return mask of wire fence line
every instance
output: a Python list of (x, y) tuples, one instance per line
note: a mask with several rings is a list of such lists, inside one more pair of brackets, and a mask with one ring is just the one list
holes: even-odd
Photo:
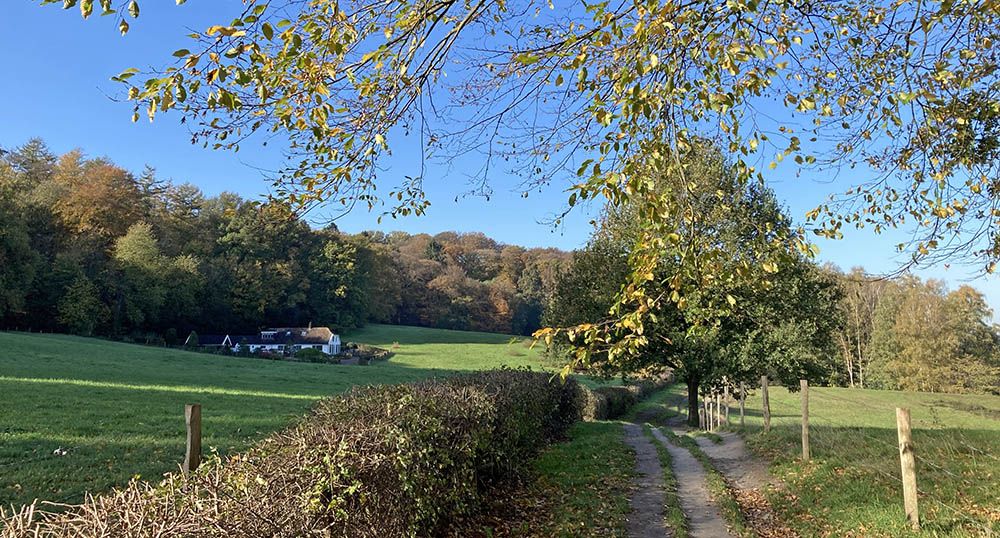
[[(995, 420), (987, 414), (975, 414), (961, 407), (922, 404), (912, 401), (898, 404), (863, 392), (839, 394), (828, 388), (808, 387), (808, 430), (814, 457), (827, 458), (830, 451), (842, 452), (847, 445), (848, 459), (844, 464), (860, 469), (877, 482), (902, 491), (906, 486), (900, 471), (902, 448), (897, 438), (896, 408), (930, 411), (932, 419), (919, 418), (913, 436), (914, 451), (906, 451), (917, 465), (917, 477), (924, 473), (925, 484), (935, 484), (931, 489), (916, 488), (916, 497), (927, 506), (931, 527), (940, 530), (940, 525), (953, 526), (961, 533), (986, 536), (1000, 536), (1000, 493), (990, 493), (990, 487), (996, 488), (994, 476), (999, 457), (991, 452), (996, 445), (978, 446), (972, 443), (981, 435), (983, 442), (990, 443), (988, 430), (997, 429), (987, 425), (983, 432), (970, 437), (962, 433), (962, 424), (969, 424), (966, 414), (974, 414), (977, 420)], [(802, 423), (801, 393), (789, 390), (787, 395), (781, 390), (769, 394), (769, 411), (772, 429), (778, 426), (788, 435), (788, 426)], [(747, 409), (763, 411), (760, 396), (745, 399)], [(836, 407), (858, 411), (856, 416), (835, 416), (826, 410), (837, 411)], [(960, 415), (958, 426), (950, 426), (940, 413)], [(760, 416), (754, 418), (757, 428)]]

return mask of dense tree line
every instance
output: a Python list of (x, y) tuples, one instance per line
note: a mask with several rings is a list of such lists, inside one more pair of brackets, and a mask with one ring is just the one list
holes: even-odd
[(839, 304), (839, 324), (836, 334), (840, 360), (835, 379), (840, 384), (851, 386), (943, 392), (1000, 392), (1000, 327), (992, 323), (992, 313), (982, 293), (967, 284), (951, 291), (939, 280), (923, 280), (911, 274), (895, 279), (872, 279), (860, 267), (845, 273), (827, 268), (837, 279), (842, 290), (842, 299)]
[(569, 255), (554, 249), (530, 249), (500, 244), (482, 234), (445, 232), (437, 235), (370, 232), (344, 235), (333, 226), (315, 230), (281, 204), (246, 200), (228, 192), (208, 198), (196, 186), (163, 181), (149, 167), (137, 176), (103, 158), (88, 158), (76, 150), (57, 157), (38, 139), (0, 155), (0, 326), (175, 343), (192, 329), (201, 332), (249, 332), (268, 325), (321, 324), (344, 330), (370, 321), (523, 334), (537, 330), (561, 265)]

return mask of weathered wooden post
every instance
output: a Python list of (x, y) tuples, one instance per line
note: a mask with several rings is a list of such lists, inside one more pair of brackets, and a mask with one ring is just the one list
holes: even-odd
[(185, 458), (182, 469), (184, 473), (192, 472), (197, 469), (200, 464), (202, 451), (201, 434), (201, 408), (200, 404), (189, 404), (185, 406), (185, 417), (187, 432), (187, 437)]
[(709, 418), (710, 416), (709, 424), (710, 426), (709, 431), (713, 431), (716, 429), (717, 419), (717, 415), (715, 401), (715, 394), (710, 394), (708, 400)]
[(746, 393), (745, 382), (740, 382), (740, 394), (739, 398), (740, 414), (740, 427), (742, 430), (745, 426), (745, 401)]
[(709, 395), (703, 395), (702, 407), (702, 411), (704, 416), (704, 425), (703, 430), (710, 431), (711, 427)]
[(712, 431), (714, 428), (714, 418), (712, 412), (712, 394), (707, 395), (705, 400), (706, 404), (706, 420), (708, 428), (707, 427), (708, 431)]
[(808, 400), (808, 381), (804, 379), (800, 380), (800, 384), (802, 403), (802, 461), (809, 461), (810, 457), (809, 434)]
[(717, 392), (715, 396), (716, 425), (716, 429), (719, 429), (721, 426), (723, 417), (722, 412), (722, 398), (721, 393)]
[(724, 387), (723, 402), (724, 400), (724, 416), (725, 422), (728, 427), (729, 421), (730, 405), (729, 400), (730, 396), (728, 383)]
[(915, 460), (910, 417), (910, 410), (906, 408), (896, 408), (897, 428), (904, 499), (904, 508), (906, 516), (913, 530), (918, 531), (920, 528), (918, 508), (918, 495), (915, 470)]
[(768, 379), (766, 375), (761, 377), (762, 401), (762, 411), (764, 423), (764, 432), (766, 433), (770, 431), (770, 419), (771, 419), (769, 406), (768, 385)]

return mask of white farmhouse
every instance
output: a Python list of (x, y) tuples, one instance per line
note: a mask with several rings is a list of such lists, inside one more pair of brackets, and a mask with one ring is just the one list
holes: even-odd
[[(284, 327), (282, 328), (270, 328), (260, 331), (259, 335), (207, 335), (198, 337), (198, 345), (204, 347), (229, 347), (234, 353), (245, 349), (251, 353), (264, 351), (273, 353), (292, 354), (303, 349), (316, 349), (330, 355), (338, 355), (341, 350), (341, 341), (340, 336), (334, 333), (327, 327)], [(185, 345), (191, 345), (190, 341)]]

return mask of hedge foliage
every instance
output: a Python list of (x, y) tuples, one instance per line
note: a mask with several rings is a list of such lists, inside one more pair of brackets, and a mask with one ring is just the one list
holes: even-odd
[(624, 415), (638, 402), (653, 392), (662, 388), (671, 382), (672, 376), (668, 375), (660, 378), (634, 382), (619, 386), (603, 386), (592, 389), (578, 384), (582, 402), (582, 418), (587, 421), (614, 419)]
[(7, 538), (32, 536), (233, 537), (351, 536), (355, 537), (436, 535), (454, 517), (476, 512), (491, 483), (523, 472), (540, 448), (563, 435), (570, 425), (581, 418), (582, 403), (580, 388), (572, 379), (563, 384), (546, 374), (517, 370), (500, 370), (408, 384), (360, 388), (319, 403), (309, 416), (296, 425), (269, 438), (250, 451), (224, 460), (213, 458), (188, 477), (173, 473), (157, 486), (138, 481), (60, 513), (32, 511), (34, 506), (2, 518), (0, 536)]

